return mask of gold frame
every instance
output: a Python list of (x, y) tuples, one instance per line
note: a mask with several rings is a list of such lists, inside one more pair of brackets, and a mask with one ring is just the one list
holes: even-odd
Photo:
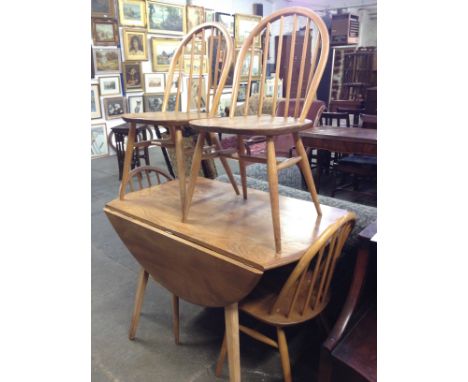
[[(182, 40), (178, 39), (165, 38), (155, 37), (151, 37), (151, 49), (152, 69), (155, 73), (161, 71), (166, 72), (169, 70), (170, 62), (166, 65), (167, 64), (157, 64), (157, 45), (178, 45), (174, 51), (174, 55), (176, 51)], [(172, 57), (170, 61), (174, 58)]]
[[(147, 0), (147, 28), (148, 32), (153, 33), (171, 35), (183, 36), (186, 32), (186, 13), (185, 6), (176, 4), (166, 3), (158, 1), (151, 1)], [(154, 29), (150, 28), (151, 23), (150, 20), (150, 5), (159, 6), (164, 6), (176, 8), (180, 8), (182, 11), (182, 31), (174, 31), (162, 29)]]
[[(263, 53), (261, 49), (254, 49), (254, 52), (253, 57), (258, 56), (259, 58), (258, 63), (259, 61), (259, 73), (256, 75), (254, 75), (254, 66), (252, 69), (252, 75), (251, 79), (254, 80), (258, 80), (261, 78), (262, 54)], [(243, 71), (244, 67), (244, 63), (248, 60), (244, 59), (241, 64), (242, 64), (240, 76), (242, 82), (248, 81), (249, 73), (249, 67), (247, 67), (247, 74)], [(249, 61), (250, 59), (250, 49), (246, 54), (245, 58), (249, 57)], [(240, 50), (236, 50), (236, 56), (235, 54), (236, 62)]]
[[(240, 41), (240, 36), (241, 38), (239, 31), (239, 23), (244, 20), (245, 21), (252, 21), (256, 20), (258, 25), (262, 18), (261, 16), (242, 14), (234, 14), (234, 19), (235, 17), (234, 23), (235, 33), (234, 31), (235, 39), (235, 46), (236, 48), (240, 48), (245, 40)], [(254, 40), (254, 47), (256, 48), (260, 48), (261, 44), (260, 35), (257, 35)], [(248, 36), (244, 36), (244, 38), (246, 37)]]
[[(139, 27), (146, 28), (147, 15), (146, 12), (146, 0), (118, 0), (119, 14), (119, 21), (121, 26), (132, 27)], [(141, 18), (139, 22), (132, 21), (128, 21), (125, 17), (123, 10), (124, 10), (123, 4), (130, 3), (136, 4), (140, 6)]]
[[(190, 5), (185, 6), (186, 15), (185, 19), (186, 23), (186, 27), (185, 28), (187, 33), (194, 28), (199, 25), (203, 24), (205, 21), (205, 14), (204, 7), (200, 6)], [(197, 12), (201, 18), (202, 19), (201, 23), (194, 25), (190, 27), (189, 22), (190, 18), (189, 17), (189, 9), (190, 9)]]
[[(124, 87), (126, 92), (134, 92), (143, 91), (143, 75), (142, 66), (141, 62), (124, 62), (122, 66), (122, 70)], [(130, 86), (126, 83), (128, 82), (126, 66), (133, 66), (135, 65), (139, 67), (140, 82), (140, 86)]]
[[(147, 34), (146, 30), (132, 29), (123, 29), (123, 34), (122, 32), (123, 38), (124, 51), (125, 61), (147, 61), (148, 59), (147, 38)], [(130, 35), (141, 35), (143, 44), (143, 54), (131, 54), (129, 48), (130, 48), (128, 39)]]

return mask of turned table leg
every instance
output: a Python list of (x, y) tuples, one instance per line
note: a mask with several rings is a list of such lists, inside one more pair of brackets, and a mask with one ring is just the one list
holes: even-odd
[(240, 369), (240, 360), (239, 337), (238, 303), (234, 303), (225, 307), (225, 316), (226, 336), (228, 359), (230, 382), (240, 382), (241, 378)]

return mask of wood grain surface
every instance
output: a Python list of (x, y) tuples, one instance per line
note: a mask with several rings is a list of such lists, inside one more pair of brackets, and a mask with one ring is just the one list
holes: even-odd
[(160, 123), (164, 125), (169, 124), (174, 124), (178, 125), (182, 123), (185, 124), (189, 121), (193, 119), (197, 119), (206, 118), (209, 116), (208, 113), (200, 112), (186, 112), (175, 111), (171, 112), (154, 112), (132, 113), (123, 114), (122, 119), (127, 122), (145, 123), (149, 123), (154, 124)]

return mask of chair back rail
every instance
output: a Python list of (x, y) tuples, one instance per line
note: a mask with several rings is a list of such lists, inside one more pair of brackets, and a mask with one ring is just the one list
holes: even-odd
[[(142, 166), (136, 168), (130, 172), (127, 181), (123, 187), (124, 191), (130, 190), (130, 192), (135, 192), (135, 186), (138, 186), (138, 190), (139, 190), (163, 183), (166, 181), (173, 180), (171, 176), (163, 170), (157, 167), (153, 166)], [(155, 179), (152, 180), (152, 175), (153, 175)]]

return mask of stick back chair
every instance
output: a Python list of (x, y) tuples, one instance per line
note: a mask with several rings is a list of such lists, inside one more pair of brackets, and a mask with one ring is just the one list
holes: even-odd
[[(275, 348), (279, 349), (284, 379), (288, 382), (292, 381), (288, 349), (284, 327), (305, 322), (321, 315), (330, 300), (330, 288), (337, 261), (342, 251), (343, 246), (354, 226), (356, 218), (355, 214), (350, 212), (325, 230), (320, 237), (306, 252), (299, 261), (290, 274), (270, 277), (266, 274), (250, 295), (239, 303), (239, 309), (265, 323), (276, 327), (277, 335), (277, 341), (255, 330), (239, 324), (240, 331), (258, 340)], [(225, 337), (222, 346), (216, 367), (216, 375), (220, 377), (227, 350)]]
[[(301, 7), (291, 7), (282, 9), (262, 19), (245, 40), (239, 53), (235, 66), (233, 82), (233, 91), (229, 117), (191, 121), (190, 125), (199, 132), (197, 143), (193, 158), (191, 176), (187, 193), (187, 202), (184, 210), (183, 221), (187, 218), (201, 160), (208, 157), (225, 157), (238, 160), (242, 182), (243, 198), (247, 199), (247, 188), (245, 162), (267, 163), (274, 238), (276, 251), (281, 252), (281, 237), (278, 192), (278, 171), (297, 164), (303, 173), (318, 215), (322, 214), (306, 153), (299, 132), (312, 126), (313, 122), (306, 117), (313, 101), (328, 58), (329, 38), (327, 27), (321, 18), (312, 10)], [(276, 68), (273, 92), (273, 106), (271, 115), (263, 115), (263, 101), (265, 94), (267, 66), (273, 24), (279, 24), (279, 36), (276, 57)], [(255, 42), (259, 36), (264, 42), (263, 57), (260, 64), (260, 100), (257, 115), (247, 115), (250, 90), (252, 83)], [(213, 133), (228, 133), (237, 135), (238, 144), (237, 152), (219, 150), (203, 155), (203, 144), (206, 134)], [(276, 161), (274, 136), (292, 134), (298, 155), (280, 163)], [(267, 143), (267, 158), (253, 157), (245, 154), (243, 142), (244, 136), (265, 135)], [(276, 107), (280, 96), (278, 92), (278, 83), (280, 67), (287, 64), (286, 98), (283, 116), (275, 116)], [(243, 115), (235, 116), (235, 107), (244, 68), (248, 66), (247, 87)], [(282, 55), (284, 33), (286, 21), (292, 20), (291, 42), (289, 55)], [(295, 95), (291, 91), (294, 57), (301, 57), (299, 70), (294, 69), (298, 85)], [(296, 49), (296, 35), (298, 31), (300, 19), (305, 22), (303, 46)], [(290, 116), (290, 98), (300, 99), (304, 98), (303, 104), (295, 103), (293, 116)], [(305, 62), (311, 62), (306, 79)], [(285, 64), (281, 62), (281, 57), (290, 57)], [(244, 66), (244, 60), (250, 64)]]
[[(152, 166), (143, 166), (135, 169), (130, 172), (126, 183), (123, 190), (132, 192), (173, 180), (171, 176), (159, 168)], [(129, 339), (134, 341), (138, 325), (145, 291), (149, 276), (149, 273), (142, 267), (140, 270), (138, 280), (133, 312), (129, 332)], [(179, 297), (173, 294), (172, 298), (173, 312), (173, 330), (175, 343), (179, 345)]]
[[(210, 117), (216, 114), (219, 102), (231, 65), (233, 57), (233, 44), (231, 36), (224, 26), (218, 23), (204, 23), (194, 28), (184, 37), (175, 53), (170, 65), (163, 99), (161, 112), (151, 112), (128, 114), (124, 114), (122, 118), (126, 121), (131, 123), (128, 139), (127, 152), (134, 147), (154, 145), (164, 148), (175, 148), (177, 173), (179, 181), (182, 211), (185, 204), (185, 192), (186, 188), (184, 152), (186, 151), (183, 144), (183, 129), (189, 126), (189, 121), (193, 119)], [(161, 125), (168, 131), (168, 137), (144, 142), (135, 143), (135, 129), (136, 123), (154, 124), (156, 129)], [(186, 97), (187, 111), (181, 111), (182, 89), (182, 76), (184, 72), (188, 73)], [(222, 157), (221, 161), (235, 191), (240, 194), (226, 159)], [(130, 166), (130, 162), (125, 161), (124, 165), (122, 185), (127, 183)], [(213, 133), (210, 137), (215, 147), (221, 147), (216, 136)], [(120, 199), (124, 199), (125, 191), (121, 186), (120, 193)], [(177, 71), (178, 79), (174, 81)], [(175, 92), (173, 86), (177, 84)], [(212, 66), (212, 62), (217, 64)]]

